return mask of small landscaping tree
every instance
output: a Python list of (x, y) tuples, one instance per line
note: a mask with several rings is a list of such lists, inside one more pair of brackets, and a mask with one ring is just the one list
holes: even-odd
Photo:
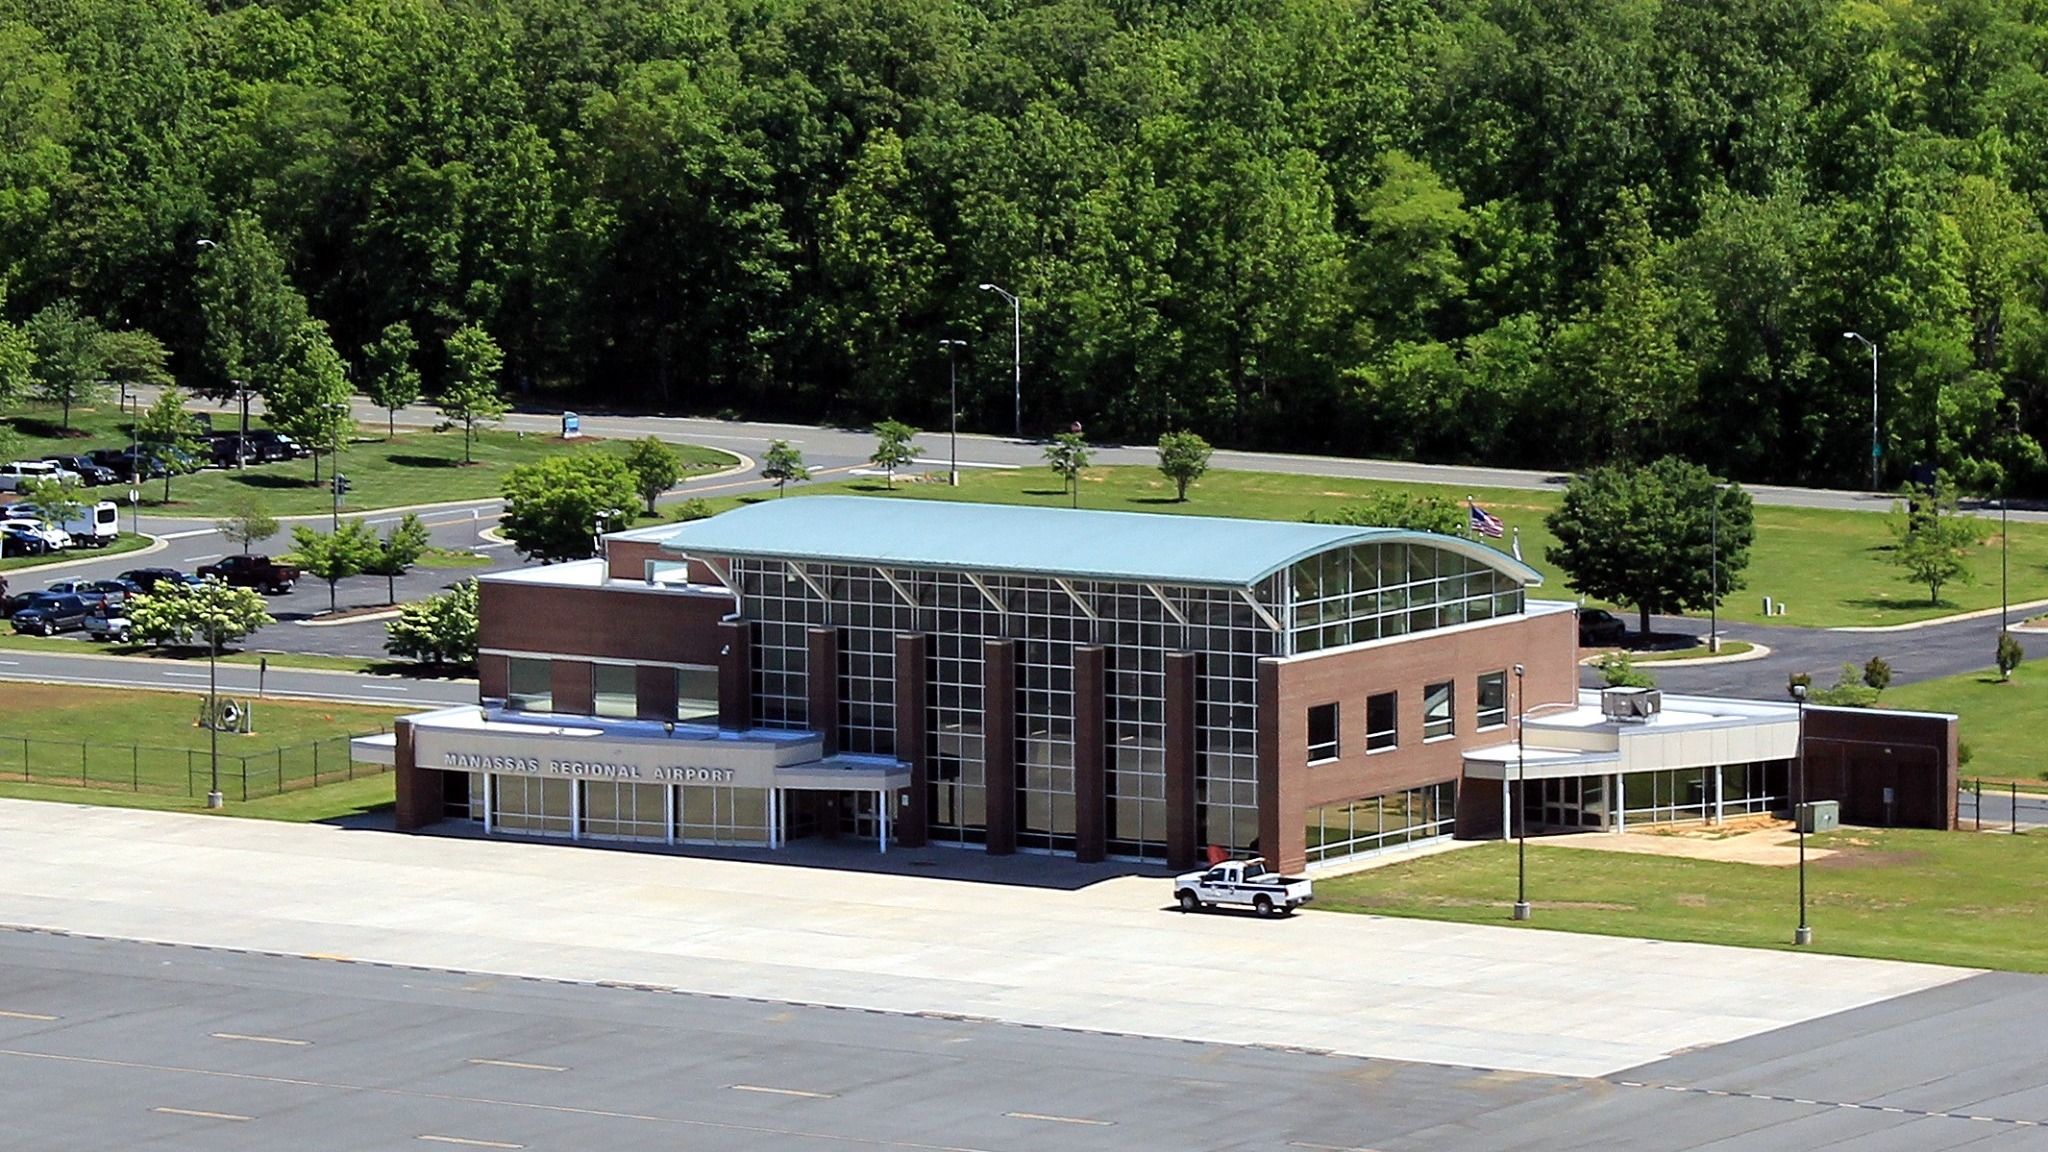
[(2012, 674), (2022, 662), (2024, 658), (2024, 651), (2018, 639), (2009, 631), (2002, 631), (1997, 644), (1995, 660), (2002, 681), (2009, 681)]
[(1157, 445), (1159, 471), (1175, 485), (1177, 502), (1186, 502), (1188, 488), (1206, 473), (1213, 451), (1212, 446), (1200, 435), (1191, 431), (1163, 433)]
[(787, 483), (807, 481), (810, 477), (801, 452), (785, 440), (774, 440), (769, 445), (763, 459), (762, 477), (775, 482), (779, 498), (783, 495)]
[[(35, 354), (33, 341), (23, 327), (0, 318), (0, 403), (11, 404), (28, 394), (34, 383)], [(0, 316), (4, 316), (6, 301), (6, 285), (0, 282)]]
[(440, 397), (439, 406), (445, 419), (464, 430), (465, 464), (473, 463), (473, 440), (476, 429), (501, 419), (508, 409), (498, 383), (503, 364), (503, 353), (496, 342), (483, 327), (472, 324), (459, 329), (447, 340), (446, 351), (449, 363), (449, 375)]
[(377, 338), (362, 349), (366, 369), (363, 392), (373, 402), (387, 411), (387, 439), (395, 439), (395, 412), (418, 401), (421, 395), (421, 378), (414, 361), (418, 348), (410, 326), (402, 322), (395, 322), (386, 326)]
[(1889, 686), (1892, 678), (1892, 669), (1888, 662), (1880, 657), (1873, 656), (1864, 664), (1861, 676), (1864, 684), (1880, 693)]
[(1646, 688), (1655, 687), (1656, 681), (1649, 672), (1637, 668), (1627, 653), (1613, 652), (1601, 657), (1596, 666), (1605, 687), (1637, 687)]
[(134, 329), (117, 329), (104, 332), (100, 339), (101, 376), (109, 386), (123, 387), (131, 394), (142, 387), (157, 388), (172, 385), (174, 378), (167, 368), (170, 350), (150, 332)]
[(173, 475), (195, 471), (201, 466), (204, 444), (200, 437), (197, 423), (186, 409), (183, 393), (173, 386), (164, 390), (136, 424), (136, 439), (161, 450), (159, 462), (164, 469), (163, 502), (170, 502)]
[(389, 528), (365, 568), (366, 573), (387, 577), (387, 603), (395, 604), (395, 577), (407, 572), (424, 554), (430, 543), (430, 532), (416, 514), (409, 513)]
[(543, 561), (578, 559), (593, 556), (597, 536), (629, 523), (637, 498), (633, 473), (619, 457), (593, 452), (551, 456), (513, 469), (504, 482), (505, 507), (501, 530), (522, 554)]
[(233, 587), (214, 579), (194, 585), (172, 582), (159, 583), (152, 593), (133, 597), (126, 606), (134, 637), (157, 647), (207, 646), (215, 654), (221, 645), (232, 643), (275, 621), (256, 589)]
[(248, 554), (254, 544), (275, 536), (280, 530), (279, 522), (265, 510), (254, 492), (239, 492), (232, 497), (229, 514), (215, 521), (216, 530), (225, 538), (238, 545), (243, 554)]
[(399, 616), (387, 625), (386, 652), (438, 667), (465, 667), (474, 665), (477, 656), (478, 600), (477, 581), (470, 579), (455, 585), (446, 591), (401, 607)]
[(869, 462), (885, 470), (888, 487), (892, 489), (894, 472), (910, 465), (922, 454), (922, 448), (915, 443), (916, 429), (906, 424), (892, 420), (884, 420), (873, 427), (878, 442)]
[(1071, 495), (1073, 507), (1078, 507), (1078, 484), (1080, 475), (1090, 462), (1092, 455), (1080, 432), (1070, 431), (1057, 435), (1044, 451), (1044, 457), (1050, 468), (1063, 478), (1065, 490)]
[(30, 317), (25, 327), (34, 357), (31, 369), (35, 397), (63, 406), (63, 429), (69, 434), (69, 417), (73, 405), (90, 405), (103, 389), (104, 329), (67, 299), (48, 305)]
[(1939, 605), (1942, 586), (1970, 577), (1967, 550), (1977, 545), (1984, 537), (1973, 519), (1960, 513), (1955, 486), (1943, 476), (1933, 488), (1909, 487), (1895, 504), (1889, 526), (1895, 542), (1890, 555), (1891, 562), (1904, 570), (1906, 580), (1928, 587), (1931, 605)]
[(55, 528), (82, 517), (88, 504), (81, 481), (48, 478), (30, 479), (22, 485), (21, 494), (42, 513), (43, 518)]
[(634, 483), (650, 517), (656, 515), (656, 501), (661, 494), (674, 487), (685, 471), (682, 457), (672, 446), (650, 435), (634, 443), (625, 455), (625, 463), (633, 475)]
[(1863, 682), (1861, 672), (1853, 662), (1846, 662), (1841, 666), (1834, 684), (1827, 688), (1810, 690), (1809, 699), (1812, 703), (1829, 706), (1867, 708), (1875, 704), (1880, 694), (1879, 690)]
[(1393, 490), (1378, 490), (1370, 493), (1359, 502), (1343, 506), (1331, 514), (1311, 513), (1308, 519), (1313, 522), (1362, 527), (1392, 527), (1455, 536), (1462, 535), (1467, 527), (1469, 514), (1464, 507), (1449, 499), (1434, 495), (1415, 495)]
[(677, 506), (674, 517), (675, 522), (687, 522), (709, 518), (714, 513), (709, 503), (701, 498), (691, 498)]
[(350, 402), (351, 394), (344, 365), (322, 322), (309, 319), (302, 322), (286, 344), (286, 361), (276, 368), (276, 382), (265, 398), (271, 425), (311, 450), (314, 483), (319, 483), (321, 455), (336, 458), (355, 428)]
[[(1569, 576), (1571, 587), (1593, 599), (1633, 605), (1638, 610), (1642, 634), (1648, 635), (1652, 614), (1702, 609), (1717, 601), (1712, 558), (1718, 536), (1719, 599), (1740, 588), (1754, 534), (1751, 497), (1735, 485), (1721, 487), (1708, 470), (1675, 457), (1665, 457), (1647, 465), (1608, 465), (1579, 474), (1568, 484), (1559, 507), (1545, 519), (1556, 539), (1546, 556)], [(1712, 519), (1718, 504), (1718, 533)]]
[(363, 573), (377, 556), (378, 542), (373, 532), (359, 520), (344, 521), (335, 532), (325, 533), (303, 526), (293, 529), (294, 553), (299, 567), (307, 573), (328, 583), (330, 590), (330, 612), (336, 610), (338, 581)]

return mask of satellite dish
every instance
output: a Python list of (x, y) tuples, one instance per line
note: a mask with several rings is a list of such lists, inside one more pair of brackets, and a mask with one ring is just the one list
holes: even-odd
[(222, 723), (232, 728), (238, 725), (241, 713), (232, 700), (225, 702), (221, 710), (220, 718)]

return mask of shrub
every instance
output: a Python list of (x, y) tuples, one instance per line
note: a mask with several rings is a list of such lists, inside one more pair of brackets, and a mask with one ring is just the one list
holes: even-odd
[(1880, 657), (1873, 656), (1864, 665), (1862, 671), (1862, 682), (1874, 690), (1881, 692), (1889, 686), (1892, 678), (1892, 669), (1888, 662)]

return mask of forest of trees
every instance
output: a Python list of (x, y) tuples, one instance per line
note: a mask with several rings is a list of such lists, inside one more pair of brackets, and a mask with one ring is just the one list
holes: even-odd
[(1011, 309), (985, 280), (1023, 296), (1025, 424), (1141, 440), (1184, 427), (1224, 443), (1557, 467), (1677, 451), (1748, 481), (1860, 484), (1869, 470), (1869, 359), (1847, 328), (1879, 342), (1887, 480), (1933, 461), (1975, 486), (2044, 487), (2039, 442), (2048, 435), (2048, 3), (2043, 0), (373, 0), (0, 0), (0, 273), (11, 323), (68, 300), (104, 325), (161, 337), (181, 382), (219, 389), (223, 358), (208, 313), (234, 276), (205, 268), (228, 245), (274, 252), (304, 306), (276, 306), (301, 343), (324, 334), (360, 384), (366, 350), (394, 323), (410, 327), (429, 395), (444, 381), (447, 338), (474, 323), (501, 345), (508, 388), (628, 405), (838, 420), (942, 421), (947, 389), (941, 337), (965, 337), (961, 388), (969, 426), (1008, 430)]

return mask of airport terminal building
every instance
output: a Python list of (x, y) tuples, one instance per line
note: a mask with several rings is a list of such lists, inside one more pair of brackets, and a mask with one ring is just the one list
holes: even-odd
[[(776, 849), (799, 837), (858, 838), (882, 850), (938, 844), (1189, 865), (1213, 848), (1260, 853), (1289, 870), (1446, 836), (1502, 836), (1519, 811), (1532, 827), (1605, 828), (1787, 808), (1800, 719), (1792, 705), (1580, 693), (1573, 605), (1530, 599), (1537, 572), (1484, 543), (1409, 530), (821, 495), (759, 502), (706, 520), (611, 535), (603, 557), (482, 578), (479, 704), (406, 717), (377, 755), (395, 764), (401, 828), (461, 820), (492, 834)], [(1953, 823), (1954, 718), (1810, 708), (1805, 720), (1810, 787), (1845, 801), (1844, 819), (1911, 824)]]

